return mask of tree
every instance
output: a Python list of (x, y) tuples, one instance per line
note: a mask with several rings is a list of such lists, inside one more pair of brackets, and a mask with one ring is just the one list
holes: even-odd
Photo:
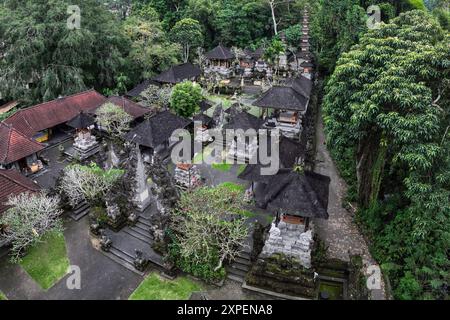
[(367, 17), (365, 8), (361, 7), (358, 0), (344, 0), (340, 1), (326, 0), (318, 0), (317, 6), (312, 14), (311, 27), (312, 44), (314, 49), (317, 53), (320, 67), (327, 72), (332, 72), (337, 60), (341, 54), (349, 50), (358, 40), (361, 34), (367, 30), (366, 23)]
[(130, 123), (132, 122), (133, 118), (120, 107), (114, 104), (110, 103), (105, 103), (96, 111), (97, 119), (97, 124), (103, 129), (110, 135), (114, 138), (121, 138), (130, 128)]
[(200, 86), (189, 81), (185, 81), (176, 85), (173, 89), (172, 94), (170, 100), (170, 107), (175, 111), (177, 115), (185, 117), (191, 117), (195, 112), (199, 106), (200, 102), (203, 100), (202, 91)]
[(208, 280), (220, 278), (223, 274), (223, 263), (228, 260), (232, 262), (240, 251), (248, 234), (242, 213), (244, 205), (242, 190), (230, 188), (222, 185), (215, 188), (203, 187), (182, 194), (171, 223), (171, 229), (174, 233), (171, 247), (172, 257), (177, 265), (185, 271)]
[(180, 50), (180, 46), (170, 42), (159, 21), (148, 21), (136, 16), (131, 16), (123, 22), (123, 29), (126, 35), (129, 39), (131, 43), (129, 58), (131, 64), (130, 68), (134, 70), (137, 75), (136, 81), (150, 78), (156, 74), (166, 70), (171, 66), (177, 63)]
[(159, 87), (154, 85), (151, 85), (139, 95), (140, 104), (146, 107), (154, 109), (159, 110), (169, 107), (172, 92), (172, 88), (168, 86)]
[(170, 32), (172, 41), (173, 41), (179, 44), (183, 47), (183, 60), (185, 63), (189, 60), (191, 49), (194, 49), (203, 45), (203, 32), (200, 23), (196, 20), (190, 18), (186, 18), (177, 22)]
[(4, 99), (20, 100), (24, 106), (76, 93), (90, 87), (100, 89), (114, 86), (116, 76), (125, 69), (125, 61), (124, 56), (128, 50), (129, 44), (120, 29), (117, 19), (100, 4), (96, 0), (74, 1), (70, 5), (78, 5), (82, 13), (80, 30), (68, 28), (66, 20), (70, 17), (67, 13), (68, 3), (64, 0), (57, 0), (50, 2), (42, 0), (34, 1), (6, 1), (1, 5), (0, 24), (2, 48), (2, 58), (0, 62), (0, 90)]
[(66, 197), (70, 206), (75, 207), (84, 201), (86, 201), (92, 205), (102, 201), (105, 196), (111, 189), (119, 178), (123, 175), (123, 171), (116, 169), (103, 170), (95, 164), (88, 165), (90, 166), (74, 165), (68, 166), (64, 169), (57, 188), (61, 194)]
[(264, 52), (264, 57), (267, 61), (273, 65), (277, 65), (276, 66), (277, 71), (279, 68), (278, 63), (279, 65), (280, 55), (285, 52), (286, 52), (286, 47), (284, 43), (280, 40), (276, 38), (274, 38)]
[(60, 230), (62, 225), (59, 217), (62, 213), (59, 206), (60, 202), (59, 198), (49, 196), (44, 192), (39, 193), (22, 193), (9, 198), (7, 205), (12, 206), (0, 219), (0, 225), (6, 225), (6, 232), (0, 236), (8, 242), (12, 242), (12, 259), (15, 263), (20, 259), (21, 255), (31, 246), (40, 240), (45, 233), (52, 230)]
[(390, 277), (396, 296), (402, 298), (416, 298), (445, 297), (445, 285), (448, 274), (449, 260), (446, 252), (450, 242), (450, 224), (449, 129), (449, 56), (448, 37), (430, 14), (415, 10), (404, 13), (378, 29), (371, 30), (361, 37), (360, 42), (340, 58), (333, 74), (327, 84), (323, 107), (328, 143), (334, 154), (347, 155), (357, 178), (357, 188), (360, 207), (358, 216), (364, 223), (373, 241), (372, 251)]
[[(393, 159), (406, 161), (409, 168), (430, 168), (430, 160), (438, 151), (433, 139), (439, 128), (440, 109), (433, 106), (432, 94), (437, 97), (439, 89), (428, 86), (438, 80), (444, 58), (443, 54), (429, 49), (430, 45), (434, 47), (443, 36), (442, 31), (430, 17), (418, 11), (408, 14), (404, 14), (393, 23), (371, 31), (361, 39), (361, 43), (339, 60), (339, 66), (329, 81), (323, 109), (327, 115), (326, 122), (329, 133), (329, 139), (338, 145), (347, 144), (351, 141), (358, 142), (357, 159), (358, 191), (360, 198), (360, 203), (366, 206), (373, 200), (378, 198), (380, 183), (388, 150), (393, 153)], [(402, 30), (410, 28), (412, 23), (418, 23), (414, 31), (405, 35)], [(419, 23), (419, 19), (425, 19), (432, 27)], [(420, 131), (414, 125), (420, 122)]]

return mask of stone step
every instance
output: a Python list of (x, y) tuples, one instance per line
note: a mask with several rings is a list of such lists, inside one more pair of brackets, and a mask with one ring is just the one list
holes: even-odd
[(244, 279), (246, 278), (247, 272), (238, 269), (232, 268), (228, 267), (230, 268), (227, 268), (227, 275), (230, 276), (230, 275), (233, 276), (238, 277)]
[(145, 235), (150, 234), (150, 232), (151, 228), (147, 225), (141, 222), (142, 221), (138, 221), (132, 226), (130, 227), (133, 229), (140, 229), (138, 230), (144, 232)]
[(82, 202), (84, 203), (80, 203), (75, 209), (74, 207), (73, 211), (76, 215), (77, 214), (81, 212), (86, 210), (89, 206), (90, 205), (86, 202)]
[(122, 229), (124, 232), (145, 243), (152, 246), (153, 240), (150, 236), (150, 235), (143, 234), (135, 229), (133, 229), (129, 227), (124, 227), (126, 228)]
[(228, 279), (235, 281), (239, 283), (244, 283), (244, 279), (245, 280), (243, 277), (235, 275), (228, 273), (227, 276)]
[(247, 265), (242, 264), (238, 263), (233, 263), (233, 264), (229, 266), (229, 268), (237, 270), (243, 271), (247, 273), (250, 269), (251, 268)]
[(250, 260), (250, 253), (245, 251), (242, 251), (238, 253), (238, 257), (243, 259), (251, 261)]
[(152, 226), (152, 221), (149, 217), (139, 216), (138, 219), (138, 221), (148, 225), (148, 226)]
[(139, 216), (137, 221), (142, 224), (148, 226), (146, 227), (151, 227), (152, 225), (150, 218), (144, 217), (143, 216)]
[(117, 248), (113, 245), (109, 250), (109, 252), (116, 256), (122, 260), (134, 266), (134, 257), (131, 256), (127, 253)]
[(90, 210), (90, 207), (88, 206), (82, 211), (77, 212), (73, 212), (69, 213), (70, 219), (71, 217), (74, 221), (78, 221), (80, 220), (84, 217), (89, 214)]
[(238, 257), (236, 258), (234, 263), (237, 263), (242, 264), (247, 266), (251, 266), (252, 264), (250, 260), (249, 259), (245, 259), (240, 257)]
[(130, 262), (128, 258), (125, 258), (129, 256), (119, 249), (115, 248), (116, 247), (111, 247), (109, 252), (104, 252), (102, 251), (107, 257), (126, 268), (131, 271), (144, 277), (145, 273), (137, 270), (134, 266), (134, 265), (133, 261)]

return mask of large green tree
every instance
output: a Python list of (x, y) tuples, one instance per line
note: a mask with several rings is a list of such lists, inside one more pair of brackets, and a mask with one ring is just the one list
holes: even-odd
[(191, 50), (199, 47), (203, 45), (203, 33), (202, 28), (199, 21), (190, 18), (186, 18), (177, 22), (171, 30), (170, 34), (172, 41), (181, 45), (183, 49), (183, 60), (185, 63), (188, 62), (190, 56)]
[(170, 100), (170, 107), (179, 115), (185, 117), (191, 117), (197, 109), (199, 105), (203, 98), (201, 88), (198, 84), (195, 84), (189, 81), (185, 81), (176, 85), (173, 89), (172, 94)]
[[(359, 204), (367, 211), (362, 210), (363, 218), (368, 222), (375, 236), (377, 258), (396, 267), (394, 285), (399, 298), (415, 298), (431, 294), (438, 297), (448, 273), (443, 272), (448, 266), (448, 258), (444, 253), (449, 244), (450, 209), (448, 168), (448, 158), (449, 138), (448, 134), (449, 116), (448, 97), (450, 57), (448, 37), (432, 16), (422, 11), (415, 10), (403, 14), (378, 29), (368, 31), (353, 48), (339, 59), (337, 66), (327, 85), (323, 106), (329, 143), (335, 154), (350, 154), (355, 163)], [(384, 199), (390, 195), (398, 195), (394, 207), (377, 208), (385, 205)], [(428, 268), (426, 277), (420, 268)]]
[(180, 46), (169, 41), (168, 37), (158, 20), (153, 20), (144, 19), (138, 15), (132, 15), (125, 20), (123, 24), (123, 28), (126, 35), (131, 41), (129, 56), (130, 69), (134, 70), (134, 74), (137, 74), (137, 81), (151, 77), (167, 69), (178, 62)]
[[(54, 99), (61, 95), (68, 95), (92, 87), (100, 88), (114, 86), (116, 77), (123, 70), (125, 62), (123, 57), (129, 44), (120, 29), (119, 23), (114, 16), (95, 0), (55, 0), (50, 2), (42, 0), (24, 0), (20, 1), (5, 1), (0, 6), (0, 34), (2, 45), (1, 52), (3, 57), (0, 62), (0, 90), (4, 98), (21, 100), (23, 105)], [(78, 5), (81, 13), (81, 23), (80, 28), (69, 28), (67, 22), (70, 16), (68, 12), (68, 5)]]

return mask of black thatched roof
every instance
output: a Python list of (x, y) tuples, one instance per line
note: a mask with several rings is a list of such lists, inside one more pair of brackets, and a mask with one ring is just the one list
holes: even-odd
[(195, 78), (201, 75), (201, 71), (199, 67), (188, 62), (186, 63), (174, 66), (158, 75), (153, 80), (160, 83), (172, 84), (176, 84), (188, 79)]
[(95, 124), (95, 120), (93, 116), (82, 111), (76, 116), (65, 124), (73, 128), (80, 129), (84, 129), (90, 127), (90, 126)]
[(303, 67), (310, 67), (308, 68), (314, 67), (314, 64), (310, 62), (306, 61), (302, 62), (300, 66)]
[(193, 120), (196, 122), (201, 122), (203, 125), (208, 126), (212, 123), (213, 119), (207, 115), (206, 115), (202, 113), (200, 114), (194, 115)]
[[(288, 86), (292, 87), (293, 89), (307, 98), (310, 98), (311, 93), (313, 85), (313, 82), (309, 79), (303, 76), (287, 79), (285, 85)], [(303, 63), (300, 65), (303, 66)]]
[(260, 107), (278, 109), (283, 109), (299, 111), (305, 111), (309, 99), (301, 93), (297, 91), (291, 86), (274, 86), (264, 93), (258, 100), (253, 103), (253, 105)]
[(229, 48), (222, 46), (222, 44), (219, 44), (219, 45), (204, 55), (209, 59), (212, 60), (230, 60), (235, 58), (235, 56), (231, 51)]
[(246, 48), (248, 49), (244, 49), (244, 51), (245, 55), (255, 60), (257, 60), (261, 59), (263, 55), (265, 50), (263, 48), (259, 48), (253, 51), (253, 50)]
[(126, 135), (125, 139), (146, 147), (155, 148), (168, 140), (176, 129), (183, 129), (189, 125), (191, 121), (173, 114), (169, 111), (163, 111), (155, 115), (141, 123)]
[(139, 96), (142, 92), (148, 89), (150, 85), (160, 86), (160, 83), (154, 81), (149, 79), (145, 80), (129, 91), (125, 94), (128, 97), (135, 97)]
[(330, 178), (313, 172), (298, 173), (288, 169), (283, 169), (276, 175), (272, 176), (272, 179), (261, 189), (255, 194), (257, 205), (268, 210), (304, 217), (328, 219), (328, 211), (327, 213)]
[(260, 164), (248, 164), (245, 168), (238, 176), (239, 179), (247, 181), (256, 182), (262, 182), (266, 183), (270, 182), (273, 177), (274, 176), (268, 175), (263, 175), (262, 176), (261, 171), (264, 166)]
[(240, 129), (245, 130), (252, 129), (256, 130), (260, 129), (264, 121), (247, 112), (240, 110), (235, 107), (232, 107), (224, 111), (230, 114), (229, 122), (224, 126), (224, 129), (233, 129), (235, 130)]
[(213, 106), (213, 103), (207, 100), (202, 100), (200, 103), (200, 110), (203, 112), (207, 111), (209, 109)]
[[(297, 163), (299, 159), (304, 159), (305, 157), (306, 149), (304, 143), (291, 139), (281, 135), (279, 142), (279, 157), (280, 169), (287, 168), (293, 168)], [(260, 164), (251, 164), (246, 166), (245, 170), (237, 177), (243, 180), (257, 182), (261, 182), (271, 180), (272, 176), (261, 175), (261, 170), (264, 166)], [(269, 158), (271, 155), (271, 150), (270, 146), (271, 142), (270, 135), (268, 135), (267, 143), (269, 144), (267, 148)], [(260, 145), (261, 147), (261, 140)]]

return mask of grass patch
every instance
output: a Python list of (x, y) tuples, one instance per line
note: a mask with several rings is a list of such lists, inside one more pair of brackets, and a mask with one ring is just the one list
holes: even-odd
[(230, 171), (233, 165), (232, 164), (222, 163), (215, 163), (211, 165), (212, 168), (219, 171), (226, 172)]
[(238, 176), (244, 171), (247, 166), (246, 164), (243, 164), (239, 165), (239, 167), (237, 173)]
[(272, 224), (273, 220), (274, 222), (274, 217), (272, 216), (266, 216), (266, 221), (268, 224)]
[(157, 275), (153, 273), (148, 276), (130, 296), (128, 300), (187, 300), (193, 292), (201, 290), (200, 285), (193, 281), (185, 277), (180, 277), (174, 280), (167, 280), (161, 278)]
[(194, 157), (192, 161), (194, 164), (199, 163), (203, 163), (210, 155), (213, 149), (212, 147), (208, 146), (204, 148), (202, 152), (197, 153)]
[(3, 300), (8, 300), (6, 296), (0, 291), (0, 301)]
[(29, 249), (27, 255), (21, 260), (20, 264), (25, 271), (45, 290), (50, 288), (68, 272), (69, 264), (64, 236), (61, 232), (49, 232), (42, 237), (42, 241)]
[(256, 214), (250, 211), (246, 210), (240, 210), (240, 211), (236, 213), (247, 218), (251, 218), (256, 217)]
[(219, 187), (223, 187), (228, 189), (232, 191), (238, 191), (243, 193), (245, 191), (245, 187), (241, 185), (235, 183), (229, 182), (225, 182), (217, 186)]

